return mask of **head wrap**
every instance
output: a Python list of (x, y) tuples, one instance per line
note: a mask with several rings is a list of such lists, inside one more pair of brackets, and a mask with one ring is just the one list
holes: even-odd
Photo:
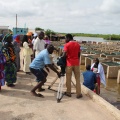
[(8, 42), (8, 40), (7, 42), (8, 37), (13, 36), (10, 34), (6, 34), (3, 39), (2, 41), (3, 43)]
[(37, 33), (34, 33), (34, 37), (38, 36), (37, 35)]
[(18, 43), (20, 43), (20, 35), (17, 35), (13, 36), (13, 39)]
[(27, 36), (32, 36), (33, 34), (33, 32), (29, 32), (28, 31)]

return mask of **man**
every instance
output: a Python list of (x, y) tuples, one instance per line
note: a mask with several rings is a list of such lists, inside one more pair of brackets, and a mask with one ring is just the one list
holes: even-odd
[(45, 43), (43, 39), (44, 37), (44, 32), (40, 32), (38, 35), (38, 36), (34, 42), (33, 46), (34, 58), (39, 54), (39, 52), (45, 49)]
[(65, 43), (64, 48), (63, 57), (66, 57), (66, 82), (67, 92), (66, 90), (65, 95), (68, 95), (66, 96), (71, 97), (71, 82), (72, 72), (74, 73), (76, 81), (76, 94), (77, 94), (76, 98), (81, 98), (82, 96), (81, 92), (80, 77), (80, 69), (79, 64), (80, 50), (80, 46), (77, 42), (73, 40), (73, 38), (71, 34), (67, 34), (66, 37), (66, 45)]
[(36, 91), (37, 89), (42, 87), (42, 86), (46, 81), (47, 73), (42, 69), (46, 66), (50, 68), (50, 69), (57, 73), (58, 77), (60, 77), (60, 73), (51, 65), (51, 62), (49, 54), (52, 54), (54, 49), (55, 49), (53, 45), (52, 46), (51, 44), (47, 46), (47, 49), (42, 50), (34, 59), (30, 65), (30, 70), (36, 77), (36, 81), (37, 79), (38, 83), (31, 91), (31, 92), (34, 96), (41, 97), (45, 97), (41, 94), (37, 94)]
[(86, 66), (86, 70), (87, 71), (83, 72), (83, 76), (84, 80), (83, 85), (84, 85), (91, 90), (94, 90), (95, 88), (96, 78), (96, 74), (95, 73), (91, 71), (91, 66), (89, 65)]

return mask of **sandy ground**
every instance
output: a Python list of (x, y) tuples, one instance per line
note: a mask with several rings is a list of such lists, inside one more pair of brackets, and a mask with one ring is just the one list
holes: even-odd
[[(76, 95), (74, 94), (73, 93), (71, 99), (66, 96), (64, 96), (60, 103), (57, 103), (56, 98), (56, 92), (51, 90), (47, 89), (48, 87), (55, 78), (56, 74), (51, 71), (51, 72), (44, 87), (46, 89), (42, 94), (46, 97), (44, 98), (35, 97), (30, 94), (30, 90), (32, 89), (35, 84), (36, 86), (35, 77), (32, 75), (26, 75), (26, 74), (22, 72), (18, 72), (18, 79), (15, 87), (14, 88), (10, 88), (6, 86), (2, 87), (2, 91), (0, 93), (0, 120), (116, 120), (114, 116), (101, 106), (97, 104), (88, 97), (83, 93), (83, 98), (79, 99), (76, 99)], [(52, 86), (52, 89), (57, 90), (59, 79), (58, 79), (56, 83)], [(72, 88), (72, 92), (75, 92), (75, 89), (73, 85)], [(64, 86), (64, 92), (65, 90), (65, 84)]]

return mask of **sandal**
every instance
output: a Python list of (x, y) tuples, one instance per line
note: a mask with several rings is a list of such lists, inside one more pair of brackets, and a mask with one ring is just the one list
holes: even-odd
[(31, 93), (33, 96), (38, 97), (44, 98), (45, 97), (41, 94), (39, 94), (31, 92)]
[(41, 88), (39, 88), (38, 91), (39, 92), (45, 91), (45, 89)]
[(71, 94), (70, 94), (66, 92), (64, 92), (64, 96), (65, 95), (69, 97), (71, 97)]
[(78, 99), (83, 97), (83, 95), (81, 94), (78, 96), (75, 97)]
[(12, 84), (7, 84), (8, 87), (14, 87), (16, 85)]

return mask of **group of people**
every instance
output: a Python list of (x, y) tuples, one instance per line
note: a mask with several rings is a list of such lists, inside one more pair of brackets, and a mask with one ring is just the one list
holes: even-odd
[[(40, 32), (39, 35), (35, 34), (33, 40), (29, 40), (31, 38), (26, 35), (24, 35), (21, 44), (23, 48), (22, 54), (23, 52), (23, 71), (27, 73), (28, 74), (32, 73), (35, 75), (37, 83), (35, 87), (31, 90), (31, 94), (37, 97), (45, 97), (41, 94), (36, 92), (37, 88), (40, 91), (38, 92), (46, 90), (42, 88), (47, 79), (48, 74), (44, 69), (45, 67), (48, 72), (49, 72), (49, 68), (55, 72), (57, 74), (60, 79), (61, 75), (61, 72), (57, 70), (57, 69), (53, 64), (51, 60), (50, 53), (51, 55), (55, 49), (56, 51), (56, 49), (48, 40), (44, 41), (44, 32)], [(20, 50), (20, 36), (18, 35), (14, 37), (14, 42), (12, 42), (13, 38), (11, 34), (7, 34), (3, 39), (3, 45), (0, 52), (0, 56), (4, 55), (3, 60), (3, 64), (0, 60), (0, 86), (4, 84), (3, 80), (4, 78), (7, 84), (6, 85), (10, 87), (13, 87), (15, 82), (16, 82), (17, 76), (17, 71), (19, 71), (20, 67), (20, 58), (19, 54)], [(70, 34), (66, 34), (66, 40), (61, 57), (64, 58), (64, 59), (66, 63), (64, 67), (65, 68), (61, 67), (61, 70), (64, 71), (64, 75), (66, 72), (66, 86), (67, 88), (65, 93), (64, 94), (69, 97), (71, 97), (71, 82), (72, 74), (73, 72), (75, 77), (76, 83), (76, 98), (80, 98), (83, 96), (81, 92), (80, 75), (80, 53), (81, 55), (80, 45), (77, 41), (73, 40), (73, 36)], [(105, 80), (104, 71), (102, 65), (100, 64), (98, 59), (95, 59), (95, 63), (91, 66), (89, 65), (85, 67), (87, 71), (83, 73), (84, 80), (83, 84), (87, 87), (92, 90), (94, 90), (96, 86), (95, 87), (96, 82), (99, 88), (97, 92), (99, 95), (100, 93), (100, 81), (104, 84), (105, 84)], [(1, 67), (1, 62), (3, 65), (3, 67)]]
[[(15, 86), (14, 82), (15, 83), (17, 79), (17, 73), (20, 69), (20, 52), (22, 48), (23, 62), (22, 61), (23, 66), (23, 70), (26, 74), (30, 74), (30, 71), (29, 66), (32, 60), (32, 56), (36, 57), (33, 55), (34, 51), (39, 52), (44, 49), (45, 49), (46, 44), (47, 44), (44, 39), (44, 34), (45, 33), (41, 32), (37, 35), (36, 33), (35, 36), (31, 33), (31, 34), (24, 35), (22, 39), (20, 39), (20, 35), (17, 35), (13, 36), (10, 34), (9, 34), (4, 35), (6, 36), (0, 35), (0, 90), (2, 85), (3, 86), (5, 83), (6, 80), (6, 85), (9, 87), (13, 87)], [(32, 44), (33, 38), (34, 37), (34, 44)], [(42, 47), (41, 46), (41, 41), (43, 42)]]
[[(79, 43), (73, 40), (73, 36), (71, 34), (67, 34), (66, 37), (66, 42), (64, 46), (62, 58), (66, 58), (66, 69), (65, 67), (66, 75), (66, 85), (67, 89), (65, 93), (64, 94), (69, 97), (71, 97), (71, 82), (72, 72), (74, 73), (76, 81), (76, 98), (81, 98), (82, 96), (81, 92), (80, 75), (80, 65), (79, 61), (80, 55), (80, 47)], [(49, 54), (52, 54), (54, 49), (55, 49), (53, 45), (51, 45), (51, 44), (47, 46), (47, 49), (43, 50), (40, 52), (38, 54), (35, 58), (30, 65), (30, 69), (32, 73), (36, 76), (36, 81), (38, 81), (38, 83), (31, 91), (32, 95), (39, 97), (45, 97), (41, 94), (39, 94), (35, 91), (40, 88), (41, 89), (43, 84), (46, 82), (46, 78), (48, 74), (44, 71), (44, 67), (49, 68), (55, 72), (58, 76), (59, 77), (61, 76), (60, 72), (52, 65)]]
[(104, 70), (103, 67), (99, 61), (99, 60), (100, 59), (96, 58), (95, 57), (94, 62), (92, 65), (88, 65), (86, 66), (86, 70), (87, 71), (83, 72), (83, 76), (84, 80), (83, 85), (84, 85), (91, 90), (95, 92), (99, 95), (100, 93), (100, 83), (104, 83), (103, 84), (106, 88), (106, 83)]

